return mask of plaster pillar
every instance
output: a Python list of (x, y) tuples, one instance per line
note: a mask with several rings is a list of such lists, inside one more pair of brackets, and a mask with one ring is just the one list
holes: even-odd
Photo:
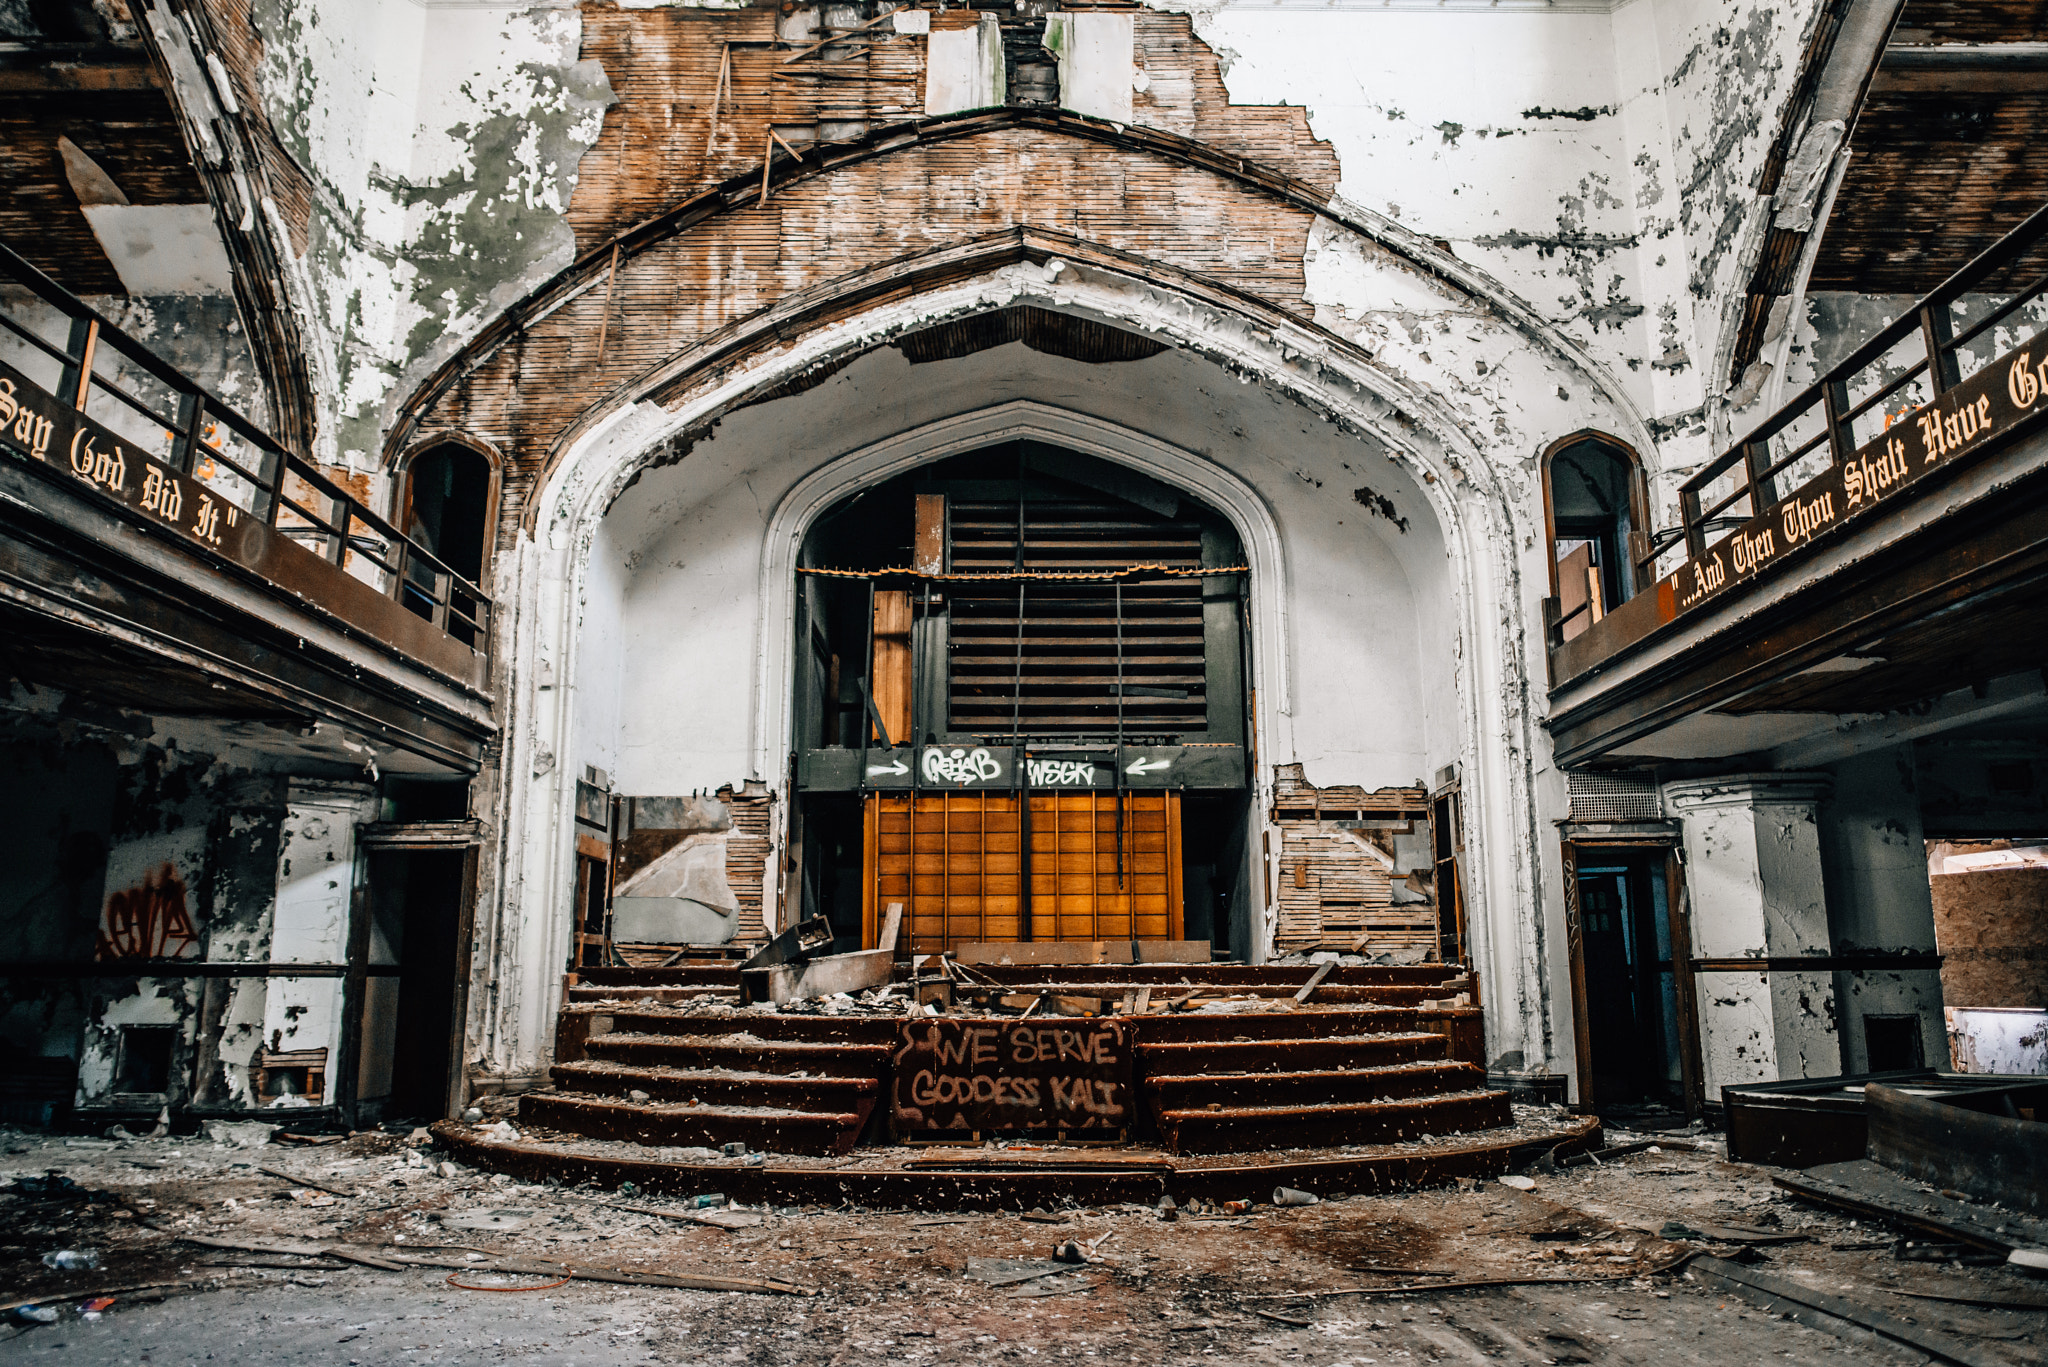
[[(1821, 808), (1830, 920), (1837, 954), (1934, 955), (1936, 939), (1927, 852), (1920, 813), (1913, 748), (1905, 745), (1854, 757), (1833, 767), (1836, 788)], [(1939, 968), (1883, 966), (1881, 961), (1836, 974), (1844, 1071), (1855, 1073), (1915, 1064), (1901, 1054), (1918, 1034), (1920, 1064), (1947, 1068), (1949, 1060)], [(1873, 1042), (1888, 1025), (1891, 1037), (1881, 1040), (1873, 1060)]]
[[(1666, 808), (1681, 820), (1694, 958), (1708, 960), (1817, 958), (1824, 964), (1832, 951), (1819, 838), (1818, 805), (1832, 787), (1826, 774), (1740, 774), (1665, 785)], [(1764, 965), (1753, 971), (1699, 973), (1696, 983), (1706, 1099), (1717, 1103), (1723, 1085), (1836, 1074), (1841, 1066), (1834, 973), (1827, 967), (1805, 970)]]

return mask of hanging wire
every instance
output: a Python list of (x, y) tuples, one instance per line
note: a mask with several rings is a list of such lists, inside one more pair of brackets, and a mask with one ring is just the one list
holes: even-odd
[(1061, 571), (1025, 570), (961, 573), (931, 573), (907, 567), (895, 567), (869, 570), (798, 567), (797, 574), (854, 579), (873, 579), (899, 577), (928, 581), (980, 582), (1057, 581), (1109, 582), (1140, 578), (1196, 578), (1237, 573), (1249, 573), (1250, 566), (1190, 567), (1172, 566), (1161, 563), (1147, 563), (1100, 571)]

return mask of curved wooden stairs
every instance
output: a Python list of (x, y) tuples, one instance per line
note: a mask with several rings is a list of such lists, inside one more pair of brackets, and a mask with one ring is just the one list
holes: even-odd
[[(1133, 1035), (1139, 1127), (1129, 1138), (1188, 1154), (1380, 1144), (1483, 1130), (1511, 1123), (1507, 1093), (1486, 1086), (1478, 1011), (1442, 1003), (1459, 991), (1458, 974), (1442, 965), (1348, 967), (1334, 970), (1318, 983), (1308, 1006), (1293, 1000), (1310, 976), (1309, 968), (1162, 964), (983, 967), (973, 971), (1005, 991), (1118, 1001), (1135, 988), (1151, 988), (1152, 1010), (1126, 1017)], [(703, 1010), (699, 1000), (737, 1000), (736, 970), (717, 967), (587, 970), (569, 992), (559, 1025), (555, 1091), (529, 1094), (520, 1103), (521, 1124), (567, 1134), (650, 1145), (810, 1154), (846, 1154), (859, 1143), (890, 1143), (887, 1099), (900, 1017)], [(1240, 998), (1226, 1010), (1161, 1010), (1161, 1006), (1195, 991)]]

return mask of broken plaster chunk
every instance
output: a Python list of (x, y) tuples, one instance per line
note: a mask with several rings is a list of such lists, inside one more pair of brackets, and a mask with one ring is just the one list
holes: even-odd
[(262, 1122), (238, 1122), (215, 1121), (206, 1123), (204, 1130), (206, 1137), (214, 1143), (239, 1148), (255, 1148), (267, 1145), (280, 1127)]
[(1526, 1191), (1534, 1190), (1537, 1184), (1533, 1179), (1520, 1175), (1510, 1174), (1501, 1176), (1497, 1179), (1499, 1183), (1517, 1190)]

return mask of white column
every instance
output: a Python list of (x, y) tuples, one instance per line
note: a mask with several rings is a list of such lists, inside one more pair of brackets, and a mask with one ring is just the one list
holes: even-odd
[[(1936, 941), (1927, 853), (1921, 819), (1912, 746), (1908, 745), (1853, 757), (1834, 767), (1835, 790), (1821, 808), (1831, 921), (1837, 953), (1935, 953)], [(1930, 1067), (1947, 1067), (1949, 1062), (1939, 969), (1875, 967), (1837, 973), (1845, 1072), (1870, 1072), (1869, 1016), (1918, 1016), (1923, 1061)]]
[[(376, 790), (360, 785), (294, 779), (290, 781), (287, 815), (280, 833), (278, 878), (270, 957), (273, 966), (307, 963), (334, 964), (346, 960), (349, 916), (358, 878), (356, 832), (358, 825), (375, 819)], [(324, 1095), (332, 1099), (340, 1056), (342, 978), (274, 976), (267, 980), (262, 1037), (255, 1052), (327, 1049)], [(254, 1065), (252, 1057), (228, 1060), (231, 1064)], [(261, 1106), (266, 1099), (251, 1093), (248, 1103)]]
[[(1708, 960), (1822, 958), (1832, 953), (1816, 809), (1832, 782), (1823, 774), (1741, 774), (1665, 785), (1666, 807), (1681, 820), (1694, 957)], [(1716, 1102), (1724, 1085), (1839, 1073), (1842, 1068), (1833, 971), (1760, 968), (1756, 971), (1702, 973), (1696, 983), (1707, 1099)]]

